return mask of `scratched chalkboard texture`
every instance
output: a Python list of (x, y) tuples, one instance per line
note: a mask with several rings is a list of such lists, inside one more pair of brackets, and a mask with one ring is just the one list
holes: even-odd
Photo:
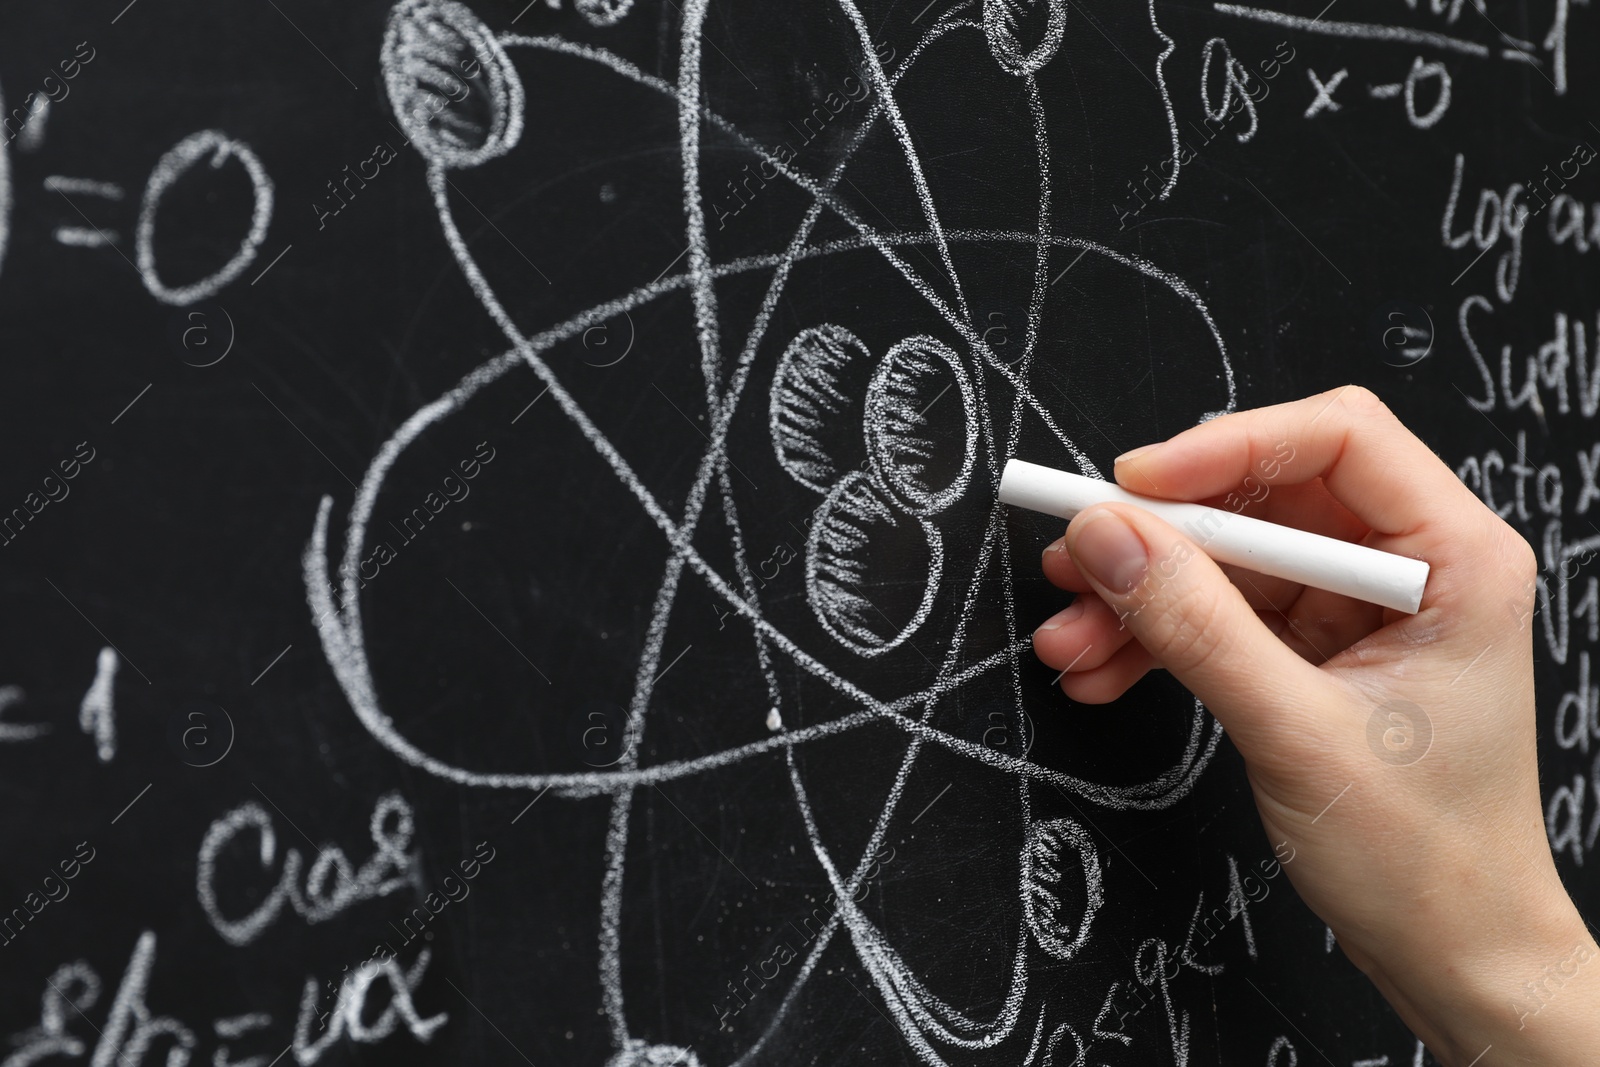
[[(996, 506), (998, 468), (1010, 456), (1101, 474), (1115, 455), (1213, 416), (1355, 382), (1374, 387), (1541, 555), (1536, 631), (1548, 834), (1573, 892), (1599, 907), (1600, 366), (1597, 12), (1568, 0), (1084, 0), (360, 0), (79, 0), (8, 7), (0, 28), (0, 1066), (450, 1064), (743, 1067), (771, 1064), (1413, 1066), (1433, 1063), (1291, 891), (1285, 849), (1262, 835), (1238, 756), (1202, 706), (1162, 674), (1105, 708), (1071, 704), (1029, 650), (1029, 631), (1066, 599), (1041, 579), (1038, 554), (1061, 524)], [(1427, 759), (1427, 722), (1395, 722), (1375, 741), (1392, 760)]]

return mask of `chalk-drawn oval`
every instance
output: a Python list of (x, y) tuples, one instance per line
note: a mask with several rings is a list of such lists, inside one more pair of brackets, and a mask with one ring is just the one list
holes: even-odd
[[(1065, 818), (1035, 823), (1028, 828), (1021, 858), (1021, 897), (1025, 919), (1036, 941), (1053, 956), (1066, 961), (1076, 954), (1088, 937), (1097, 911), (1103, 903), (1102, 875), (1097, 853), (1086, 831), (1074, 821)], [(1083, 899), (1081, 914), (1076, 914), (1076, 878), (1071, 877), (1073, 870), (1082, 871)]]
[[(955, 352), (934, 337), (915, 336), (896, 343), (879, 366), (868, 389), (865, 412), (869, 453), (876, 476), (890, 489), (899, 504), (915, 515), (927, 517), (946, 509), (959, 498), (970, 481), (976, 456), (978, 427), (975, 394), (968, 375)], [(934, 432), (937, 422), (953, 422), (948, 412), (959, 411), (959, 432)], [(928, 418), (940, 402), (945, 410)]]
[(849, 462), (852, 452), (859, 454), (860, 429), (864, 417), (866, 385), (871, 375), (872, 356), (866, 345), (847, 329), (826, 323), (803, 331), (791, 341), (779, 361), (771, 394), (769, 421), (774, 450), (782, 467), (801, 484), (825, 494), (853, 464)]
[(576, 5), (578, 11), (590, 24), (601, 27), (614, 25), (629, 13), (633, 5), (633, 0), (577, 0)]
[[(240, 276), (254, 261), (270, 225), (274, 209), (274, 186), (261, 160), (247, 144), (230, 138), (218, 130), (204, 130), (186, 137), (160, 158), (148, 178), (142, 200), (135, 238), (137, 268), (147, 290), (160, 301), (175, 306), (185, 306), (211, 297)], [(162, 201), (173, 184), (196, 167), (204, 159), (214, 171), (234, 159), (243, 167), (252, 185), (252, 210), (250, 227), (232, 258), (218, 270), (188, 285), (172, 287), (161, 277), (155, 248), (158, 216)]]
[(983, 22), (992, 54), (1007, 72), (1020, 76), (1033, 74), (1043, 67), (1056, 55), (1064, 39), (1067, 11), (1065, 0), (983, 0)]
[(524, 93), (520, 79), (494, 34), (467, 7), (452, 0), (404, 0), (392, 9), (381, 53), (386, 90), (398, 121), (415, 148), (434, 164), (456, 169), (468, 168), (505, 153), (519, 141), (523, 123)]
[[(822, 626), (840, 643), (863, 657), (876, 657), (904, 643), (930, 616), (942, 569), (942, 542), (938, 530), (928, 522), (901, 514), (887, 491), (871, 476), (857, 472), (842, 479), (824, 503), (810, 532), (806, 563), (806, 582), (810, 604)], [(921, 589), (909, 598), (891, 582), (873, 583), (874, 561), (879, 575), (892, 573), (921, 584)]]

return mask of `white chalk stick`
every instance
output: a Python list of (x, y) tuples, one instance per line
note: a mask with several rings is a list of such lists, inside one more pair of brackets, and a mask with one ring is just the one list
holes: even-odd
[(1159, 500), (1138, 495), (1107, 482), (1014, 459), (1003, 470), (998, 499), (1003, 503), (1068, 519), (1094, 504), (1117, 502), (1139, 506), (1184, 532), (1214, 560), (1410, 613), (1418, 612), (1430, 568), (1426, 561), (1389, 553), (1203, 505)]

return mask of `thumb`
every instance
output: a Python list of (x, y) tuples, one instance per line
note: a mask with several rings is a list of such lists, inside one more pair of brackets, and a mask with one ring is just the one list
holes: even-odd
[(1066, 531), (1066, 548), (1080, 571), (1136, 638), (1162, 665), (1209, 708), (1243, 749), (1266, 733), (1313, 725), (1329, 683), (1327, 676), (1291, 650), (1272, 633), (1214, 561), (1178, 530), (1137, 506), (1110, 503), (1087, 509), (1073, 520)]

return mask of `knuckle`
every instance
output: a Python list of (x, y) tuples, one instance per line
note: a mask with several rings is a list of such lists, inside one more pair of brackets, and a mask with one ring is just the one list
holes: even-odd
[(1168, 667), (1183, 671), (1199, 667), (1210, 661), (1227, 642), (1226, 617), (1216, 593), (1200, 584), (1185, 583), (1184, 587), (1176, 590), (1162, 615), (1153, 651)]
[(1519, 588), (1535, 582), (1540, 569), (1537, 555), (1530, 543), (1507, 524), (1501, 522), (1499, 532), (1501, 546), (1496, 558), (1502, 560), (1506, 574)]
[(1490, 512), (1485, 522), (1463, 535), (1462, 542), (1463, 554), (1474, 561), (1473, 565), (1483, 580), (1497, 587), (1503, 585), (1506, 589), (1521, 590), (1532, 588), (1540, 573), (1539, 558), (1534, 548), (1516, 529)]
[(1339, 392), (1339, 402), (1355, 414), (1368, 418), (1393, 418), (1391, 410), (1377, 394), (1365, 386), (1351, 384), (1343, 387)]
[(1485, 521), (1476, 525), (1475, 538), (1485, 558), (1495, 569), (1520, 575), (1525, 570), (1536, 570), (1538, 566), (1538, 557), (1532, 545), (1517, 529), (1485, 506), (1482, 513)]

